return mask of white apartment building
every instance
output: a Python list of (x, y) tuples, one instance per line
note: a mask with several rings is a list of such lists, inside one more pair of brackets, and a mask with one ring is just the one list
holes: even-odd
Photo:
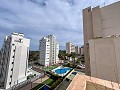
[(75, 52), (76, 54), (80, 54), (81, 50), (82, 49), (78, 46), (75, 47)]
[(84, 55), (84, 44), (80, 49), (80, 54), (83, 55)]
[(28, 63), (29, 49), (30, 39), (26, 39), (22, 33), (13, 33), (9, 36), (6, 36), (5, 40), (4, 38), (4, 43), (1, 50), (0, 59), (0, 81), (1, 89), (7, 89), (27, 79), (26, 75), (27, 71)]
[(39, 43), (40, 43), (39, 46), (40, 44), (39, 48), (40, 52), (40, 58), (39, 63), (42, 65), (47, 66), (52, 65), (59, 62), (58, 53), (59, 55), (59, 45), (56, 40), (56, 37), (53, 35), (49, 35), (47, 36), (42, 38)]
[(66, 53), (71, 54), (71, 52), (75, 52), (75, 45), (70, 42), (66, 43)]

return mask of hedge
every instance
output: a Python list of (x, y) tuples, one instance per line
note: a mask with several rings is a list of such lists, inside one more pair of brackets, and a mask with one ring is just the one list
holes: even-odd
[(51, 87), (52, 90), (55, 88), (62, 82), (63, 78), (60, 78), (54, 83), (53, 84)]

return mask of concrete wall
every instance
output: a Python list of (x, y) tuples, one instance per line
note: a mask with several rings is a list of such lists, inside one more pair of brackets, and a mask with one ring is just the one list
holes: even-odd
[[(86, 67), (85, 69), (85, 73), (88, 75), (90, 75), (90, 62), (89, 47), (88, 41), (91, 39), (101, 38), (105, 38), (110, 37), (114, 35), (114, 36), (116, 35), (120, 35), (120, 11), (119, 13), (120, 7), (120, 1), (118, 2), (117, 2), (113, 4), (100, 8), (101, 7), (96, 7), (92, 9), (90, 8), (92, 7), (89, 7), (83, 10), (83, 27), (84, 31), (83, 29), (84, 33), (84, 46), (85, 62)], [(91, 45), (90, 49), (92, 47)], [(103, 43), (102, 41), (101, 43)]]
[(92, 9), (92, 16), (93, 30), (93, 38), (98, 37), (103, 37), (103, 38), (113, 35), (120, 34), (120, 29), (119, 31), (120, 27), (120, 11), (119, 13), (120, 5), (120, 0), (119, 2), (112, 4), (111, 5), (100, 8), (99, 6)]
[(100, 8), (98, 7), (94, 8), (92, 10), (92, 16), (93, 30), (93, 37), (102, 37), (103, 36), (102, 27), (101, 15)]
[(83, 30), (84, 34), (84, 48), (85, 62), (85, 67), (86, 65), (85, 71), (86, 75), (90, 75), (90, 64), (89, 51), (88, 44), (88, 40), (93, 38), (93, 33), (92, 20), (92, 16), (91, 7), (87, 7), (89, 8), (83, 10), (83, 26), (84, 32)]
[(113, 4), (102, 8), (100, 9), (101, 13), (102, 26), (103, 32), (103, 37), (112, 36), (110, 35), (120, 34), (120, 1), (118, 2)]
[(120, 55), (120, 37), (116, 38), (115, 36), (114, 38), (98, 39), (94, 39), (89, 41), (90, 55), (90, 62), (91, 72), (91, 76), (107, 80), (115, 82), (120, 83), (120, 59), (119, 61)]

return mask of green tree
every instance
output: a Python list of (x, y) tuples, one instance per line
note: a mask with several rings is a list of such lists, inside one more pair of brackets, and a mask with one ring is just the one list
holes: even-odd
[(59, 52), (58, 56), (61, 60), (65, 60), (66, 52), (65, 50), (59, 50)]
[(29, 60), (32, 61), (37, 61), (39, 58), (39, 51), (30, 51), (29, 54)]

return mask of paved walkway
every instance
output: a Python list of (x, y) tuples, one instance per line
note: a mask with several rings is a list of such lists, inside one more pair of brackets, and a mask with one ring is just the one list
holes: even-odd
[(48, 76), (43, 77), (45, 78), (41, 78), (31, 83), (20, 89), (18, 90), (30, 90), (36, 86), (49, 78)]
[(58, 86), (60, 87), (55, 90), (66, 90), (66, 89), (69, 85), (71, 82), (72, 81), (68, 81), (64, 80), (60, 86)]

